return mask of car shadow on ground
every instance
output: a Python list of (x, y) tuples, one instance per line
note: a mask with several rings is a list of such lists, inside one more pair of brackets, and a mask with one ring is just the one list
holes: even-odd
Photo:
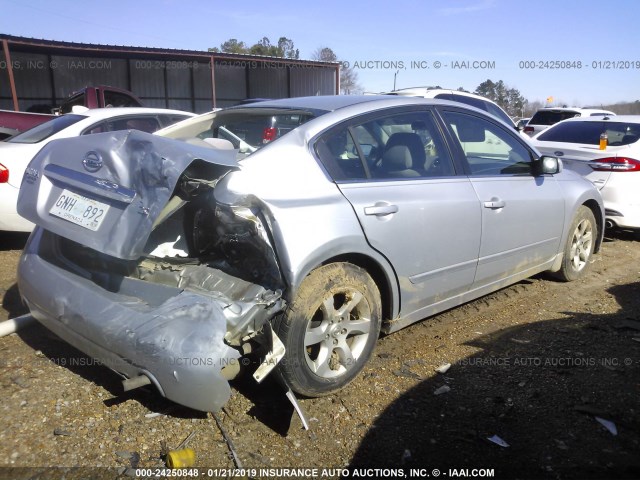
[[(621, 308), (616, 314), (604, 315), (565, 312), (562, 318), (509, 328), (475, 339), (467, 344), (481, 351), (456, 363), (444, 374), (437, 374), (410, 390), (388, 406), (369, 430), (352, 459), (350, 467), (368, 466), (418, 468), (438, 469), (451, 477), (450, 469), (494, 468), (496, 478), (640, 478), (640, 367), (640, 283), (611, 287), (608, 291), (618, 302)], [(614, 422), (618, 435), (609, 432), (595, 417)], [(451, 389), (447, 393), (435, 394), (443, 385)], [(497, 443), (502, 439), (508, 447), (489, 441), (492, 436)]]
[(54, 364), (63, 366), (75, 374), (90, 382), (100, 386), (110, 393), (113, 397), (103, 400), (104, 406), (111, 407), (130, 400), (137, 401), (151, 412), (166, 413), (178, 418), (205, 418), (207, 414), (175, 403), (162, 397), (154, 387), (150, 386), (141, 387), (127, 392), (123, 390), (122, 379), (119, 375), (67, 343), (63, 340), (40, 324), (37, 323), (19, 331), (18, 334), (23, 342)]
[(0, 250), (22, 250), (24, 247), (29, 236), (29, 233), (15, 232), (8, 232), (2, 231), (0, 234)]

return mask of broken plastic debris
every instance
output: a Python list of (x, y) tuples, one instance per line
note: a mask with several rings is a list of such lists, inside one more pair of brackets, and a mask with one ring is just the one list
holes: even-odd
[(511, 342), (512, 341), (519, 344), (529, 344), (530, 342), (530, 340), (524, 340), (515, 338), (511, 338)]
[(174, 469), (179, 468), (184, 468), (191, 467), (195, 464), (196, 456), (195, 451), (190, 448), (183, 448), (183, 449), (171, 451), (167, 453), (166, 461), (167, 467)]
[(434, 395), (439, 395), (447, 393), (452, 389), (447, 385), (443, 385), (434, 391)]
[(491, 436), (493, 437), (486, 437), (488, 438), (486, 439), (495, 444), (505, 448), (509, 447), (509, 444), (498, 436), (496, 435)]
[(616, 425), (612, 422), (608, 420), (596, 416), (595, 419), (597, 421), (607, 429), (611, 434), (615, 436), (618, 434)]
[(157, 412), (153, 412), (151, 413), (145, 414), (145, 418), (154, 418), (160, 416), (164, 416), (165, 414)]
[(447, 372), (451, 367), (451, 365), (450, 363), (447, 363), (443, 364), (434, 370), (438, 373), (443, 374)]

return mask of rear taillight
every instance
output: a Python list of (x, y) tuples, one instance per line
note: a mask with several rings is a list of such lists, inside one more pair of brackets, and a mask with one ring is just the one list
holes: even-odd
[(275, 140), (277, 133), (277, 129), (274, 127), (265, 127), (263, 131), (263, 143), (267, 143), (273, 140)]
[(0, 183), (7, 183), (9, 178), (9, 171), (6, 167), (1, 164), (0, 165)]
[(589, 166), (596, 171), (618, 171), (623, 172), (640, 171), (640, 161), (631, 158), (623, 157), (609, 157), (607, 158), (603, 158), (589, 163)]
[(525, 126), (523, 131), (526, 133), (533, 133), (534, 131), (534, 127), (530, 126)]

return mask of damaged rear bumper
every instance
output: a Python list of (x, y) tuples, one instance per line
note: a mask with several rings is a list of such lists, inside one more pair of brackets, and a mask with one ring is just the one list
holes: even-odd
[(19, 288), (34, 317), (41, 323), (66, 341), (111, 369), (130, 379), (145, 374), (164, 397), (181, 404), (201, 411), (215, 411), (220, 409), (230, 398), (230, 387), (220, 370), (238, 360), (241, 355), (224, 341), (231, 331), (241, 325), (244, 332), (253, 332), (284, 307), (278, 294), (265, 290), (263, 297), (268, 301), (240, 302), (228, 298), (218, 292), (214, 295), (120, 276), (117, 286), (107, 290), (82, 274), (46, 260), (38, 250), (44, 232), (39, 227), (30, 238), (19, 264), (18, 275)]

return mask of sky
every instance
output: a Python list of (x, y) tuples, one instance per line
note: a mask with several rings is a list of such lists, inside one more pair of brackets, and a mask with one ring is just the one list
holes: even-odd
[(360, 86), (367, 92), (383, 92), (398, 88), (439, 85), (446, 88), (474, 90), (483, 80), (502, 81), (510, 87), (518, 89), (527, 100), (546, 102), (550, 105), (592, 106), (640, 100), (640, 0), (541, 0), (518, 2), (511, 0), (384, 0), (352, 1), (344, 0), (300, 1), (268, 0), (139, 0), (80, 1), (64, 0), (0, 0), (0, 33), (19, 36), (74, 42), (199, 50), (206, 50), (234, 37), (250, 45), (267, 36), (274, 45), (281, 36), (291, 38), (303, 59), (310, 59), (319, 47), (328, 47), (357, 73)]

